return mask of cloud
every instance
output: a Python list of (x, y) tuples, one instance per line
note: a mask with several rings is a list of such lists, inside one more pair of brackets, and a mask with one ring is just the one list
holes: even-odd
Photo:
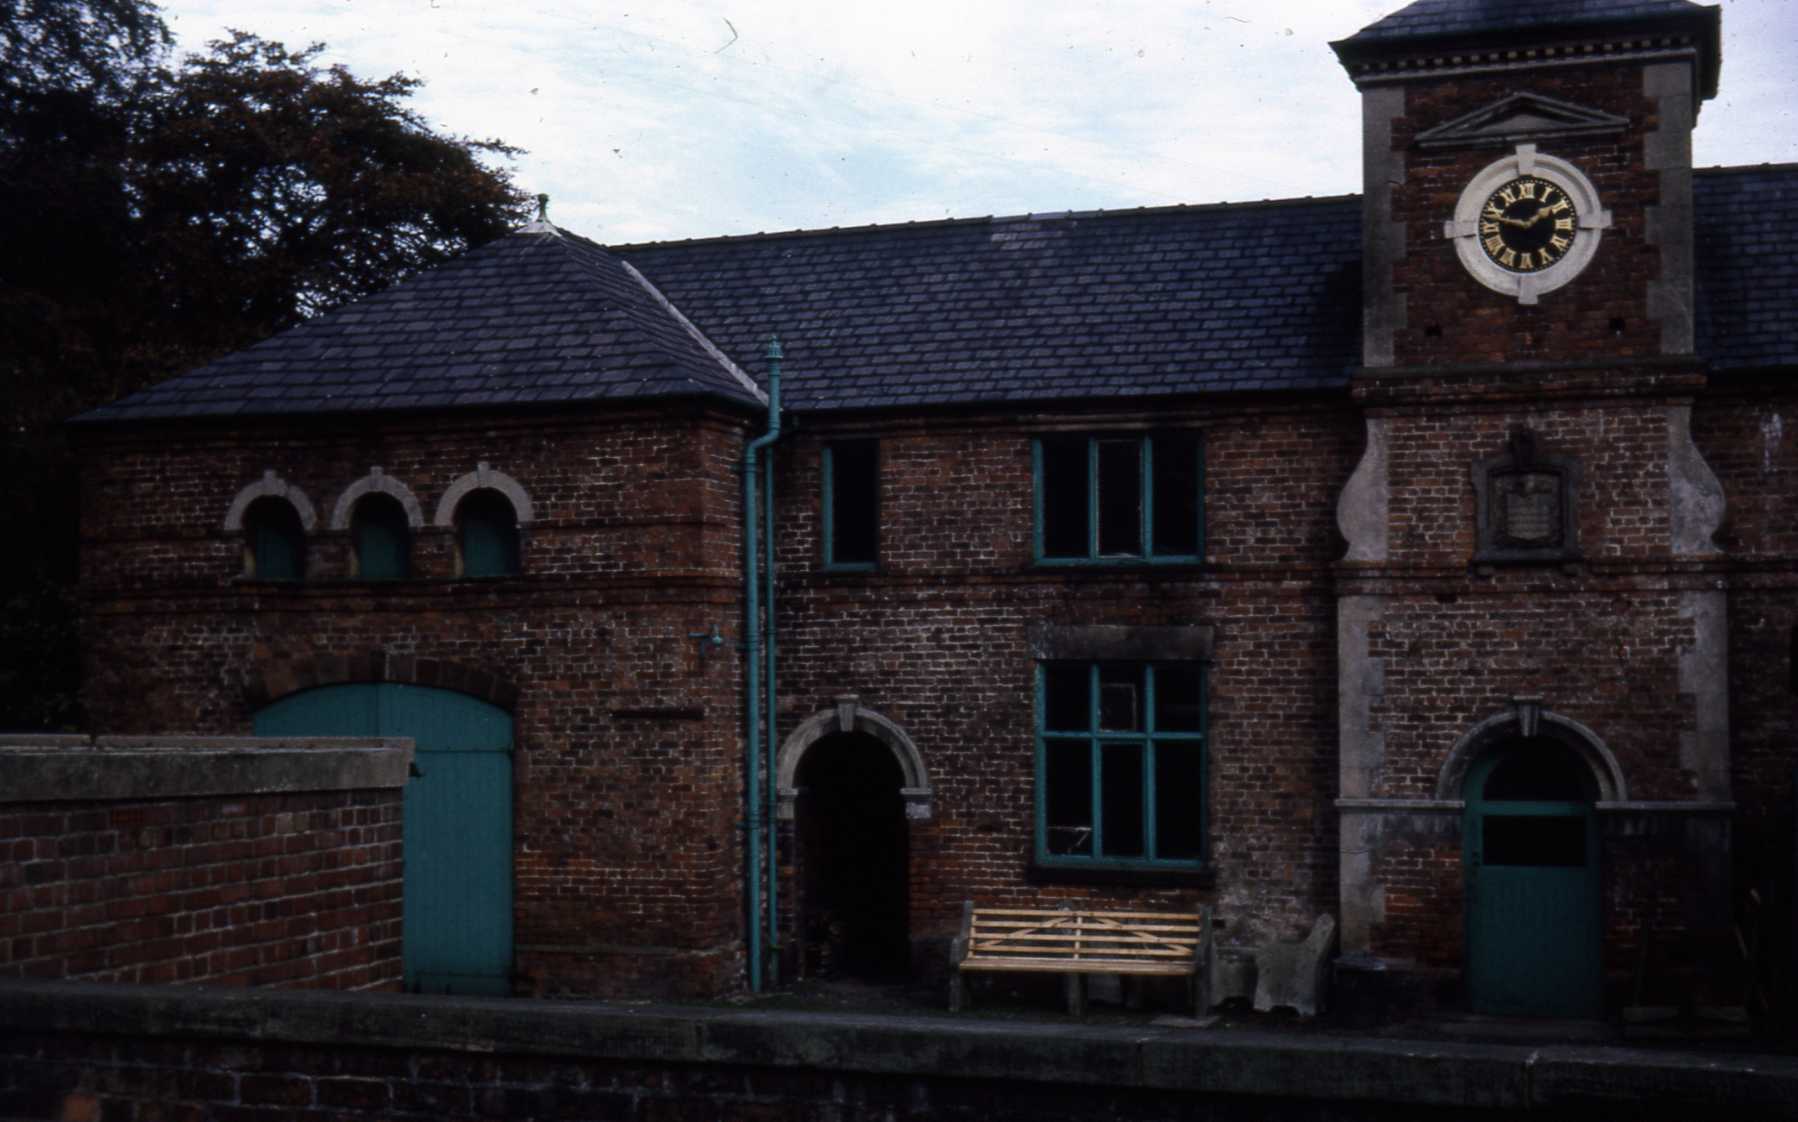
[[(566, 3), (541, 0), (172, 0), (164, 6), (185, 47), (196, 47), (229, 24), (292, 43), (326, 40), (330, 57), (369, 77), (403, 70), (427, 80), (416, 104), (437, 128), (463, 135), (500, 138), (530, 150), (515, 165), (521, 186), (551, 194), (554, 220), (602, 241), (616, 242), (913, 219), (1343, 193), (1360, 190), (1360, 100), (1326, 45), (1397, 8), (1400, 0), (1037, 0), (919, 0), (903, 5), (814, 0)], [(1728, 0), (1723, 97), (1705, 108), (1697, 145), (1700, 163), (1798, 159), (1788, 53), (1798, 9), (1782, 0)]]

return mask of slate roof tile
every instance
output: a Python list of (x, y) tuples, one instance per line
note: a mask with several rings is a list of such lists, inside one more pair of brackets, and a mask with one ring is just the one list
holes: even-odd
[(1682, 0), (1461, 0), (1418, 0), (1410, 5), (1375, 22), (1343, 42), (1368, 43), (1401, 39), (1482, 34), (1594, 23), (1606, 23), (1700, 12), (1702, 6)]
[[(784, 337), (787, 405), (805, 411), (1340, 388), (1359, 362), (1359, 199), (1344, 198), (952, 221), (621, 247), (608, 251), (572, 236), (512, 235), (383, 293), (87, 415), (92, 420), (578, 402), (706, 393), (752, 403), (748, 389), (618, 262), (630, 262), (725, 355), (758, 374), (768, 333)], [(1798, 166), (1706, 170), (1695, 177), (1699, 352), (1724, 371), (1798, 363)]]
[(263, 342), (82, 416), (84, 421), (124, 421), (175, 416), (427, 408), (445, 401), (451, 382), (473, 371), (504, 379), (510, 388), (486, 400), (517, 400), (520, 388), (538, 387), (535, 397), (567, 400), (552, 384), (564, 360), (584, 361), (604, 382), (628, 380), (631, 396), (710, 395), (754, 406), (759, 392), (706, 348), (656, 296), (603, 248), (574, 236), (528, 229), (493, 242), (375, 295), (312, 319)]

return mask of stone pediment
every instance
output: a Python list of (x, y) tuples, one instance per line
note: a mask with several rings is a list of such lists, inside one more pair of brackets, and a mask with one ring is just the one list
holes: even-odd
[(1609, 134), (1624, 131), (1630, 122), (1625, 117), (1531, 93), (1515, 93), (1491, 104), (1420, 133), (1415, 140), (1416, 147), (1427, 149), (1470, 147), (1505, 147), (1516, 143)]

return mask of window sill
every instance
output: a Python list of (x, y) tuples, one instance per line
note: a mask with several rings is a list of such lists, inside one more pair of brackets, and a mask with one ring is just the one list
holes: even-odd
[(880, 569), (879, 562), (867, 562), (865, 563), (826, 563), (819, 566), (818, 572), (828, 575), (866, 575), (878, 573)]
[(1215, 871), (1208, 865), (1186, 866), (1114, 866), (1095, 864), (1089, 866), (1046, 864), (1033, 859), (1027, 868), (1026, 880), (1034, 884), (1074, 884), (1147, 887), (1177, 885), (1205, 888), (1215, 887)]
[(1040, 557), (1033, 559), (1032, 566), (1036, 568), (1050, 569), (1140, 569), (1178, 567), (1198, 568), (1207, 564), (1204, 557), (1196, 556), (1140, 557), (1132, 556), (1122, 557), (1076, 558)]

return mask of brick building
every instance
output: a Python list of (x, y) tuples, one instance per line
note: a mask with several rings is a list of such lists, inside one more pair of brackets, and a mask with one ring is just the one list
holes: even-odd
[(413, 736), (419, 755), (406, 798), (406, 977), (413, 988), (549, 994), (717, 994), (841, 954), (848, 971), (939, 970), (964, 899), (1215, 906), (1228, 944), (1294, 936), (1322, 912), (1339, 916), (1345, 993), (1411, 992), (1484, 1010), (1565, 1013), (1720, 996), (1736, 967), (1723, 939), (1747, 890), (1789, 892), (1797, 447), (1784, 431), (1798, 356), (1798, 167), (1693, 170), (1689, 135), (1718, 80), (1718, 9), (1674, 0), (1515, 4), (1422, 0), (1334, 45), (1364, 103), (1365, 192), (1357, 197), (942, 222), (602, 248), (541, 221), (424, 275), (82, 418), (88, 709), (103, 732)]

